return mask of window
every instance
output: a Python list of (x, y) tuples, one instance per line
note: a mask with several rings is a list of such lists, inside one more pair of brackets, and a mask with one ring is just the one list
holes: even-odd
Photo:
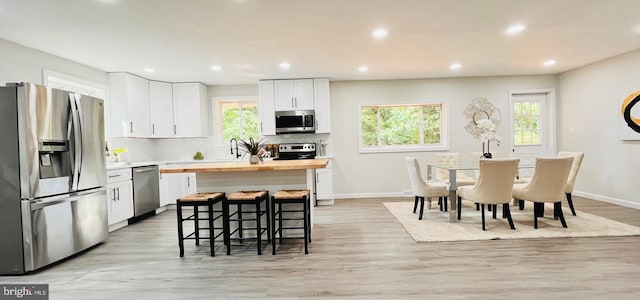
[(514, 112), (513, 116), (514, 120), (514, 145), (536, 145), (541, 143), (540, 138), (540, 128), (539, 124), (540, 114), (540, 103), (536, 101), (523, 101), (519, 102), (515, 102), (513, 105)]
[(391, 152), (408, 151), (443, 150), (447, 149), (445, 103), (429, 103), (425, 104), (387, 105), (360, 105), (360, 152)]
[(240, 99), (219, 99), (215, 101), (216, 107), (217, 133), (219, 143), (224, 143), (228, 141), (232, 138), (248, 139), (250, 137), (259, 138), (259, 132), (258, 103), (255, 97), (249, 97)]

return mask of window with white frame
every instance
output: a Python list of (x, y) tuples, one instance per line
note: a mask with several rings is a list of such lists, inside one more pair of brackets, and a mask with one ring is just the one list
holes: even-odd
[(448, 149), (448, 141), (445, 108), (446, 102), (435, 102), (431, 103), (379, 105), (361, 105), (359, 110), (360, 116), (360, 139), (359, 143), (361, 152), (387, 152), (443, 150)]
[(215, 105), (216, 135), (218, 138), (218, 143), (224, 143), (233, 138), (247, 139), (251, 137), (255, 139), (259, 138), (259, 129), (258, 104), (257, 97), (243, 97), (239, 98), (222, 98), (214, 100)]

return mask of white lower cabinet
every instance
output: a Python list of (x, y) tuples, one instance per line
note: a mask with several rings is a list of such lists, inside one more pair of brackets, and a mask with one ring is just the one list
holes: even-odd
[(316, 197), (318, 201), (318, 205), (334, 205), (333, 187), (332, 178), (331, 161), (329, 161), (326, 168), (320, 169), (316, 169)]
[(108, 223), (110, 227), (110, 231), (120, 228), (127, 225), (127, 220), (134, 216), (134, 211), (132, 177), (131, 168), (126, 168), (124, 169), (120, 169), (107, 171), (107, 186), (108, 214)]
[(180, 198), (189, 194), (197, 192), (196, 175), (195, 173), (165, 173), (161, 174), (160, 183), (160, 206), (165, 206), (169, 204), (175, 204), (176, 199)]

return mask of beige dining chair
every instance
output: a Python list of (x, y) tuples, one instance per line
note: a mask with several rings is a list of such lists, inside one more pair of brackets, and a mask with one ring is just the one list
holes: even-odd
[(512, 192), (514, 179), (518, 170), (519, 158), (510, 158), (506, 159), (479, 159), (479, 175), (477, 183), (472, 186), (463, 186), (457, 188), (458, 200), (457, 198), (458, 219), (461, 219), (462, 200), (467, 200), (481, 205), (482, 229), (485, 230), (485, 204), (491, 205), (494, 219), (496, 218), (497, 204), (503, 204), (503, 217), (507, 218), (511, 229), (515, 231), (515, 227), (511, 215), (509, 206), (512, 199)]
[[(434, 155), (436, 159), (436, 165), (443, 167), (459, 167), (461, 162), (461, 157), (460, 153), (435, 153)], [(456, 171), (456, 186), (474, 185), (476, 182), (475, 178), (468, 175), (461, 171)], [(449, 170), (444, 169), (440, 168), (436, 168), (436, 180), (446, 183), (449, 183)]]
[(419, 220), (422, 220), (424, 208), (424, 201), (426, 197), (429, 202), (429, 209), (431, 206), (431, 197), (438, 197), (442, 209), (442, 205), (446, 205), (448, 193), (448, 185), (442, 182), (428, 181), (424, 180), (418, 161), (413, 157), (406, 157), (405, 159), (410, 181), (412, 193), (414, 194), (415, 198), (413, 213), (415, 213), (417, 208), (418, 202), (420, 202)]
[(538, 228), (537, 217), (544, 217), (544, 203), (554, 203), (554, 217), (559, 218), (564, 228), (568, 228), (567, 227), (562, 210), (561, 203), (565, 196), (566, 183), (572, 166), (573, 157), (555, 157), (553, 158), (536, 158), (535, 170), (532, 179), (527, 183), (514, 185), (512, 194), (513, 198), (519, 202), (521, 210), (523, 207), (523, 201), (530, 201), (534, 203), (534, 228)]
[[(470, 152), (470, 156), (471, 160), (473, 166), (479, 166), (479, 161), (484, 158), (483, 155), (483, 153), (478, 151), (479, 152)], [(474, 170), (474, 176), (475, 180), (477, 180), (479, 176), (479, 170)], [(491, 152), (492, 156), (492, 158), (500, 158), (497, 152)]]
[(561, 151), (556, 155), (559, 157), (573, 157), (573, 161), (572, 166), (570, 171), (565, 189), (566, 198), (570, 208), (573, 215), (576, 216), (576, 211), (575, 213), (574, 205), (572, 199), (572, 192), (573, 192), (577, 175), (584, 157), (584, 153), (580, 152), (575, 152)]
[[(567, 182), (565, 190), (565, 194), (570, 210), (571, 208), (572, 215), (576, 216), (574, 205), (572, 199), (572, 193), (574, 188), (577, 175), (584, 157), (584, 153), (580, 152), (575, 152), (561, 151), (557, 153), (557, 157), (572, 157), (574, 158)], [(516, 179), (515, 183), (527, 183), (532, 179), (529, 177), (520, 177)]]

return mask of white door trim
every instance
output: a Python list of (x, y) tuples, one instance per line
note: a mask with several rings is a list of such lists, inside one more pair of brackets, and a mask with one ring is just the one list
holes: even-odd
[(513, 139), (514, 133), (512, 124), (514, 124), (512, 109), (513, 107), (513, 97), (518, 95), (539, 94), (545, 94), (547, 99), (547, 106), (544, 108), (547, 115), (546, 121), (547, 135), (548, 139), (546, 153), (547, 151), (548, 156), (555, 156), (557, 152), (556, 131), (556, 99), (554, 87), (549, 89), (538, 89), (516, 90), (509, 90), (509, 114), (508, 112), (510, 128), (509, 129), (509, 141), (512, 151), (514, 148), (514, 143)]

